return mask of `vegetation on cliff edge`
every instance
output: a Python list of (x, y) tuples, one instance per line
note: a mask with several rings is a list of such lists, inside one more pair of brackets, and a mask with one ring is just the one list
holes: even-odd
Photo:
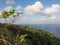
[(9, 25), (7, 24), (0, 24), (0, 45), (60, 45), (60, 39), (59, 39), (53, 34), (44, 30), (39, 29), (31, 28), (27, 26), (16, 25), (12, 24), (14, 25), (11, 24)]

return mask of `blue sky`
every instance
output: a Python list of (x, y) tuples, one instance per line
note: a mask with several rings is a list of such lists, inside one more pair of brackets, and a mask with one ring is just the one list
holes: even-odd
[(15, 8), (19, 11), (20, 10), (24, 13), (19, 17), (18, 17), (17, 21), (14, 23), (21, 24), (60, 24), (60, 0), (0, 0), (0, 10), (7, 10), (8, 9), (9, 10), (11, 8)]

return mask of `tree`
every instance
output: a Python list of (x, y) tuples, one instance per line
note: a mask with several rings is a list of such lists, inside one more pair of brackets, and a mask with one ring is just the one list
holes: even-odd
[[(20, 16), (20, 14), (22, 14), (22, 12), (16, 12), (16, 9), (13, 8), (13, 9), (11, 9), (10, 11), (4, 11), (2, 12), (1, 18), (3, 18), (5, 20), (5, 23), (7, 23), (7, 24), (4, 24), (5, 27), (4, 27), (4, 30), (1, 31), (4, 32), (5, 29), (5, 32), (6, 32), (7, 29), (6, 26), (8, 26), (16, 21), (16, 17)], [(0, 34), (0, 41), (2, 41), (5, 45), (8, 45), (8, 44), (11, 45), (11, 43), (5, 39), (5, 36), (3, 34)], [(16, 41), (18, 37), (18, 30), (17, 30), (17, 34), (16, 34)], [(9, 18), (13, 18), (12, 20), (8, 20)], [(15, 45), (17, 45), (17, 42), (15, 42)], [(12, 22), (11, 21), (12, 21)], [(8, 33), (8, 32), (7, 33)], [(6, 34), (6, 33), (5, 33)]]
[[(12, 9), (9, 11), (3, 11), (1, 17), (2, 18), (5, 20), (5, 23), (10, 23), (8, 24), (13, 23), (14, 23), (16, 18), (17, 17), (21, 15), (23, 13), (21, 12), (17, 12), (16, 14), (16, 9), (12, 8), (14, 9)], [(11, 20), (6, 20), (10, 18), (14, 18)], [(10, 22), (11, 21), (13, 22)]]

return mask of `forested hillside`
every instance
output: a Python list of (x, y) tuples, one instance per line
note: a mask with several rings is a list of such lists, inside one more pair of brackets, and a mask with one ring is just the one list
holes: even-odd
[(53, 34), (44, 30), (39, 29), (31, 28), (27, 26), (16, 25), (12, 24), (14, 25), (10, 24), (11, 25), (7, 24), (0, 24), (0, 45), (60, 45), (60, 39), (59, 39)]

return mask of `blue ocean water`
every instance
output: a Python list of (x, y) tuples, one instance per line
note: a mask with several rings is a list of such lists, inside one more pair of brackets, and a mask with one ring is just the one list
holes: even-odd
[(58, 37), (60, 38), (60, 24), (26, 24), (30, 27), (40, 29), (45, 30), (54, 34)]

